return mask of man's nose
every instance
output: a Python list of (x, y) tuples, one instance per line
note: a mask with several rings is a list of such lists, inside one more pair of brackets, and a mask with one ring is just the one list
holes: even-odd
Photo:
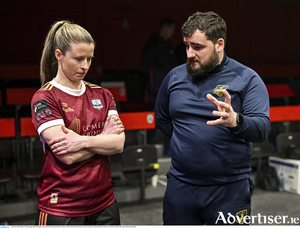
[(188, 47), (186, 48), (187, 58), (191, 58), (195, 57), (195, 54), (192, 48)]

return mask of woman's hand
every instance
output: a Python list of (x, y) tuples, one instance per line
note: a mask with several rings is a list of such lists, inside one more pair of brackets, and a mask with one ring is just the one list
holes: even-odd
[(107, 117), (106, 122), (105, 122), (103, 130), (101, 134), (119, 134), (125, 131), (124, 126), (121, 120), (118, 115), (114, 115), (112, 116)]
[(85, 142), (87, 136), (82, 136), (78, 135), (78, 134), (62, 125), (62, 131), (66, 134), (63, 136), (57, 137), (53, 139), (49, 142), (49, 146), (50, 146), (53, 153), (59, 155), (64, 155), (64, 154), (76, 152), (82, 149)]
[[(82, 149), (86, 148), (87, 138), (88, 137), (94, 137), (92, 136), (82, 136), (69, 129), (64, 126), (62, 126), (62, 130), (65, 134), (64, 136), (56, 137), (52, 139), (49, 143), (49, 147), (50, 146), (53, 153), (57, 155), (64, 155), (69, 153), (73, 153), (81, 150)], [(101, 134), (107, 135), (112, 134), (121, 134), (125, 130), (122, 122), (118, 116), (114, 115), (115, 116), (111, 116), (107, 117), (103, 130)]]

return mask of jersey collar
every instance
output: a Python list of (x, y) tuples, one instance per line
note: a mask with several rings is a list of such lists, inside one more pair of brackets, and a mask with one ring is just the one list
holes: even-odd
[(71, 89), (67, 87), (63, 86), (59, 84), (53, 79), (53, 80), (49, 82), (55, 87), (59, 89), (68, 94), (75, 96), (80, 96), (85, 92), (86, 88), (86, 87), (83, 81), (81, 81), (81, 83), (82, 85), (80, 90), (77, 90)]

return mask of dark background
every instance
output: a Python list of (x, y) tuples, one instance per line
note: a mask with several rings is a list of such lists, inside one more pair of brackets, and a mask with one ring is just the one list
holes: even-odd
[[(172, 40), (174, 47), (181, 42), (181, 26), (191, 14), (197, 11), (214, 11), (224, 18), (227, 24), (228, 30), (226, 49), (227, 55), (255, 69), (262, 76), (298, 76), (298, 71), (300, 47), (299, 42), (300, 33), (299, 29), (300, 23), (300, 2), (294, 1), (225, 0), (209, 0), (205, 1), (197, 0), (79, 0), (0, 0), (0, 61), (0, 78), (22, 77), (31, 78), (38, 78), (38, 68), (44, 40), (51, 25), (56, 21), (64, 19), (70, 20), (86, 28), (97, 42), (93, 63), (87, 77), (103, 77), (103, 70), (113, 70), (117, 72), (140, 69), (140, 60), (143, 47), (150, 34), (157, 31), (158, 21), (163, 17), (170, 17), (176, 20), (176, 33)], [(9, 74), (8, 65), (12, 64), (14, 71), (21, 64), (27, 73), (23, 71), (18, 75)]]

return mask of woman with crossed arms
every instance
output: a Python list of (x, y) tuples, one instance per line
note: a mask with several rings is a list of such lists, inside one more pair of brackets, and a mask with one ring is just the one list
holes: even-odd
[(32, 120), (43, 144), (44, 149), (43, 170), (38, 181), (37, 192), (38, 200), (37, 204), (36, 225), (120, 225), (119, 209), (113, 191), (111, 180), (110, 166), (108, 156), (122, 152), (125, 139), (123, 122), (119, 118), (115, 103), (112, 95), (108, 90), (97, 85), (91, 84), (83, 80), (88, 71), (94, 56), (95, 42), (90, 34), (83, 28), (77, 24), (73, 24), (68, 21), (59, 21), (52, 26), (47, 36), (42, 54), (40, 71), (42, 86), (33, 96), (31, 105), (32, 111)]

